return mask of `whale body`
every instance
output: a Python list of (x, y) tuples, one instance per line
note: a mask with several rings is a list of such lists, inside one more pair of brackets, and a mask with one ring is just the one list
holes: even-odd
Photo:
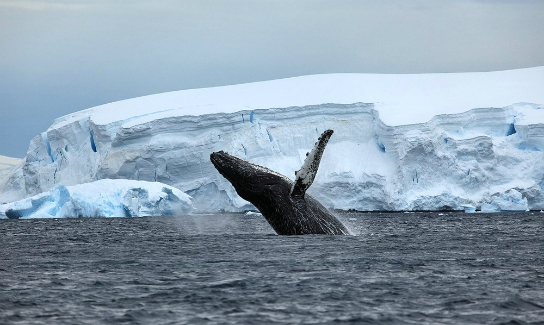
[(296, 177), (294, 182), (287, 177), (269, 169), (246, 161), (221, 151), (212, 153), (209, 158), (215, 167), (234, 187), (239, 196), (252, 203), (262, 214), (278, 235), (326, 234), (333, 235), (346, 235), (350, 234), (346, 227), (320, 203), (305, 192), (311, 185), (316, 175), (323, 152), (327, 143), (334, 131), (328, 130), (321, 135), (312, 151), (308, 153), (305, 161), (300, 170), (295, 173)]

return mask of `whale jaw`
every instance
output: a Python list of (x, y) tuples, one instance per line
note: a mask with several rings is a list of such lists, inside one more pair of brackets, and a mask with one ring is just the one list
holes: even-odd
[(212, 163), (221, 175), (227, 179), (233, 186), (238, 194), (244, 199), (251, 202), (255, 205), (254, 200), (265, 200), (269, 192), (274, 191), (278, 191), (279, 188), (284, 187), (288, 190), (292, 183), (288, 178), (265, 167), (250, 163), (244, 160), (231, 155), (223, 151), (214, 152), (209, 156)]

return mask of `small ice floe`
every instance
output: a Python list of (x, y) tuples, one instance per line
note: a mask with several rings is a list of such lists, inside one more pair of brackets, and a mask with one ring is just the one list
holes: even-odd
[(463, 208), (465, 213), (475, 213), (476, 211), (476, 207), (473, 206), (469, 204), (464, 204), (460, 206)]
[(354, 217), (350, 218), (349, 217), (349, 221), (355, 221), (358, 219), (356, 218), (352, 218)]
[(246, 213), (245, 211), (245, 216), (261, 216), (262, 214), (260, 212), (256, 211), (247, 211)]
[(440, 213), (437, 215), (442, 216), (444, 215), (444, 213)]

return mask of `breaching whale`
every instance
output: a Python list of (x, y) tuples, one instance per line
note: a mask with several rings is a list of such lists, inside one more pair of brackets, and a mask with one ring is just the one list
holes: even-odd
[(319, 138), (314, 148), (306, 154), (306, 158), (300, 170), (295, 172), (296, 178), (294, 182), (287, 177), (264, 167), (250, 163), (221, 151), (212, 153), (209, 158), (216, 168), (234, 187), (237, 193), (244, 199), (252, 203), (262, 214), (275, 231), (280, 235), (328, 234), (333, 235), (346, 235), (350, 234), (346, 227), (321, 204), (305, 192), (311, 185), (316, 175), (323, 152), (328, 141), (334, 130), (327, 130)]

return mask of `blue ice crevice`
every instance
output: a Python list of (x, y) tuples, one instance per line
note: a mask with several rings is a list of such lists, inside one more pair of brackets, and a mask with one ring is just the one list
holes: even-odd
[(46, 132), (42, 133), (42, 139), (43, 139), (46, 151), (51, 160), (51, 164), (52, 163), (55, 161), (53, 156), (52, 153), (51, 146), (48, 137)]
[(90, 138), (91, 150), (92, 148), (93, 152), (97, 152), (97, 150), (94, 138), (94, 131), (92, 130), (90, 130)]
[(509, 136), (516, 133), (516, 129), (515, 128), (514, 123), (511, 123), (509, 126), (509, 128), (507, 132), (506, 136)]
[(379, 135), (376, 133), (375, 132), (374, 137), (376, 144), (377, 145), (379, 150), (384, 153), (386, 152), (386, 148), (384, 144), (380, 141)]

